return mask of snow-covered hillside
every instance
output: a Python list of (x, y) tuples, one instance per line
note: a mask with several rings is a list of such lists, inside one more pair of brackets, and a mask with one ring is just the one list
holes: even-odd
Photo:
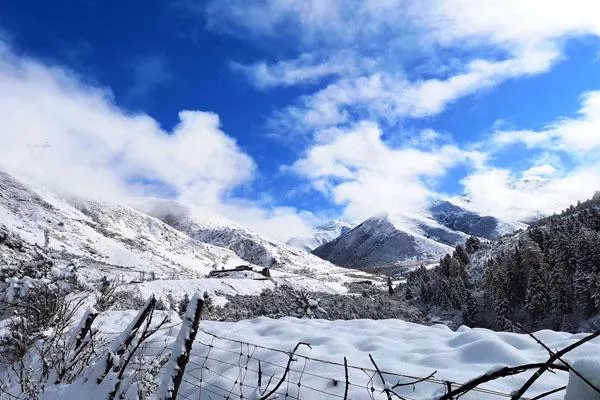
[(418, 226), (401, 225), (386, 214), (381, 214), (367, 220), (342, 236), (316, 249), (313, 253), (338, 265), (368, 270), (376, 268), (387, 267), (410, 261), (424, 261), (438, 258), (452, 249), (450, 246), (440, 243), (421, 234)]
[(466, 239), (471, 235), (490, 240), (526, 227), (522, 224), (507, 222), (491, 216), (483, 216), (446, 201), (436, 201), (424, 214), (386, 213), (370, 218), (349, 232), (315, 249), (313, 253), (338, 265), (352, 268), (369, 269), (385, 267), (412, 262), (433, 261), (451, 251), (454, 246), (465, 243)]
[(495, 239), (499, 237), (527, 227), (525, 224), (511, 221), (507, 221), (491, 216), (483, 216), (475, 212), (466, 209), (448, 201), (438, 201), (432, 205), (429, 209), (432, 216), (436, 221), (450, 229), (470, 235), (491, 240)]
[[(59, 266), (77, 266), (80, 274), (93, 281), (105, 276), (122, 278), (127, 281), (155, 279), (168, 280), (158, 285), (162, 288), (181, 279), (202, 279), (211, 271), (249, 265), (259, 270), (263, 267), (273, 267), (273, 280), (287, 281), (300, 287), (317, 289), (341, 294), (347, 290), (341, 284), (356, 279), (365, 279), (365, 275), (343, 269), (306, 252), (268, 240), (219, 216), (205, 215), (200, 224), (189, 218), (176, 219), (184, 208), (176, 203), (150, 200), (138, 203), (160, 205), (178, 211), (161, 216), (166, 222), (124, 205), (88, 199), (49, 190), (41, 186), (28, 184), (0, 170), (0, 236), (16, 237), (23, 247), (22, 251), (12, 248), (5, 239), (0, 240), (0, 260), (8, 264), (30, 259), (37, 251), (48, 256)], [(265, 281), (260, 281), (263, 289), (271, 287)], [(192, 285), (192, 290), (196, 290), (198, 285)]]
[(234, 222), (221, 218), (216, 219), (207, 213), (197, 210), (193, 210), (177, 202), (168, 200), (146, 199), (135, 202), (135, 207), (163, 221), (174, 228), (199, 241), (232, 250), (241, 258), (250, 263), (282, 272), (298, 274), (311, 275), (342, 274), (349, 272), (305, 251), (266, 238)]
[(25, 243), (66, 264), (73, 263), (81, 266), (81, 272), (93, 277), (103, 275), (115, 276), (119, 275), (139, 277), (141, 273), (154, 274), (160, 279), (175, 276), (191, 278), (203, 276), (214, 268), (231, 267), (246, 263), (231, 251), (194, 240), (156, 219), (124, 206), (48, 192), (28, 185), (5, 173), (0, 171), (0, 223), (13, 233), (19, 236)]
[(317, 226), (310, 235), (292, 237), (287, 243), (288, 245), (310, 252), (318, 247), (335, 239), (351, 230), (356, 225), (345, 221), (337, 220), (331, 220), (324, 224)]

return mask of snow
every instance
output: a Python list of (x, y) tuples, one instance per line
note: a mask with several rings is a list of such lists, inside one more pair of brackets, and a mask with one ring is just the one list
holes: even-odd
[[(567, 392), (564, 400), (579, 400), (583, 399), (590, 400), (600, 400), (600, 393), (598, 392), (587, 383), (574, 373), (571, 371), (569, 375), (569, 379), (567, 388)], [(598, 388), (600, 388), (600, 360), (597, 356), (596, 358), (586, 358), (578, 360), (570, 366), (585, 378)]]
[(228, 302), (225, 296), (244, 295), (259, 295), (264, 289), (273, 289), (276, 285), (271, 281), (267, 280), (239, 279), (195, 279), (173, 280), (162, 280), (150, 281), (131, 285), (138, 288), (145, 299), (154, 294), (158, 298), (165, 299), (168, 294), (171, 294), (175, 300), (180, 300), (187, 294), (190, 298), (197, 292), (203, 293), (207, 292), (216, 306), (221, 306)]
[[(30, 245), (38, 245), (58, 260), (63, 259), (64, 263), (77, 262), (82, 266), (81, 273), (95, 279), (103, 275), (131, 277), (139, 277), (142, 272), (168, 277), (175, 274), (179, 277), (197, 277), (205, 275), (214, 268), (228, 267), (247, 263), (230, 250), (199, 242), (155, 219), (125, 206), (68, 195), (56, 193), (26, 184), (0, 171), (0, 221)], [(48, 247), (43, 246), (48, 235)]]
[[(309, 290), (319, 290), (331, 293), (346, 293), (344, 283), (371, 278), (336, 266), (311, 254), (263, 237), (218, 215), (200, 210), (191, 210), (173, 200), (139, 199), (131, 202), (142, 211), (118, 204), (94, 200), (54, 191), (37, 183), (34, 187), (0, 171), (0, 221), (9, 231), (21, 237), (33, 252), (41, 250), (54, 260), (58, 269), (70, 265), (79, 265), (78, 272), (85, 281), (94, 282), (105, 276), (129, 282), (151, 279), (164, 280), (163, 284), (155, 284), (164, 287), (175, 280), (202, 279), (211, 271), (247, 265), (258, 271), (268, 266), (282, 282), (288, 281), (294, 286)], [(15, 265), (20, 258), (26, 259), (29, 253), (15, 252), (3, 247), (0, 250), (0, 261)], [(255, 295), (256, 284), (248, 283), (249, 289)], [(245, 292), (232, 284), (238, 293)], [(143, 214), (143, 210), (151, 212), (153, 216)], [(270, 286), (262, 283), (263, 289)]]
[(452, 251), (452, 247), (443, 244), (426, 237), (418, 229), (417, 225), (411, 222), (401, 221), (397, 217), (391, 217), (385, 213), (371, 218), (362, 223), (352, 230), (332, 241), (316, 249), (313, 253), (321, 257), (341, 266), (372, 270), (379, 268), (388, 268), (392, 267), (401, 270), (402, 264), (408, 261), (429, 261), (439, 259), (440, 256)]
[[(393, 385), (399, 380), (407, 383), (409, 378), (399, 378), (389, 373), (425, 377), (437, 370), (434, 379), (464, 382), (483, 374), (507, 366), (546, 361), (548, 353), (527, 335), (461, 327), (457, 332), (442, 325), (425, 326), (398, 320), (367, 320), (333, 321), (289, 318), (277, 319), (259, 318), (234, 323), (203, 321), (194, 346), (191, 361), (196, 366), (205, 363), (210, 372), (205, 371), (202, 378), (205, 385), (215, 385), (231, 389), (231, 382), (224, 378), (237, 379), (240, 343), (223, 339), (216, 339), (205, 331), (220, 337), (259, 345), (266, 348), (242, 347), (253, 351), (245, 381), (250, 387), (245, 389), (244, 396), (249, 396), (256, 386), (257, 376), (250, 370), (256, 370), (258, 358), (266, 377), (275, 372), (278, 377), (282, 371), (271, 364), (285, 366), (288, 354), (265, 349), (270, 348), (288, 352), (299, 342), (309, 343), (312, 348), (300, 346), (290, 377), (294, 387), (303, 370), (301, 398), (331, 398), (305, 388), (309, 387), (343, 396), (344, 384), (332, 385), (333, 380), (344, 382), (343, 357), (347, 358), (349, 365), (372, 369), (370, 353), (386, 378), (386, 383)], [(544, 374), (525, 395), (529, 397), (566, 385), (568, 380), (575, 397), (566, 399), (595, 399), (579, 391), (580, 386), (564, 372)], [(596, 339), (573, 351), (569, 356), (575, 366), (596, 379), (599, 364), (597, 360), (600, 355), (600, 340)], [(417, 385), (394, 389), (400, 394), (415, 399), (429, 399), (444, 393), (443, 383), (425, 382)], [(583, 336), (545, 330), (535, 334), (551, 348), (563, 348), (578, 340)], [(483, 384), (483, 388), (509, 394), (519, 387), (531, 376), (531, 372)], [(349, 398), (364, 399), (370, 398), (365, 388), (370, 378), (362, 371), (350, 368), (350, 381), (359, 386), (350, 386)], [(105, 325), (102, 329), (122, 330), (133, 316), (132, 312), (113, 312), (99, 319)], [(197, 367), (186, 371), (186, 382), (179, 392), (198, 399), (199, 372)], [(155, 343), (173, 344), (178, 331), (171, 328), (161, 336), (154, 339)], [(474, 392), (461, 398), (467, 399), (497, 399), (496, 395)], [(376, 389), (375, 398), (386, 398), (380, 391), (385, 387), (376, 376), (373, 381)], [(305, 366), (305, 357), (336, 363), (331, 365), (310, 359)], [(209, 348), (199, 343), (212, 344), (209, 361), (205, 359)], [(565, 392), (559, 392), (547, 399), (561, 399)], [(579, 361), (594, 356), (595, 360)], [(263, 390), (266, 383), (263, 375)], [(312, 375), (329, 378), (323, 379)]]
[(178, 368), (178, 358), (186, 352), (185, 345), (186, 341), (189, 339), (192, 332), (192, 325), (195, 319), (198, 302), (203, 296), (197, 291), (191, 299), (187, 306), (186, 310), (180, 330), (175, 342), (171, 347), (171, 353), (168, 362), (162, 375), (163, 376), (158, 390), (157, 397), (159, 399), (167, 399), (169, 395), (173, 390), (172, 383), (174, 378), (177, 374)]
[(170, 294), (175, 300), (179, 300), (186, 296), (190, 297), (196, 292), (202, 293), (207, 292), (215, 305), (222, 306), (228, 302), (226, 296), (245, 295), (253, 295), (257, 296), (266, 289), (273, 289), (278, 285), (288, 285), (295, 289), (333, 294), (346, 294), (349, 288), (343, 283), (353, 280), (373, 279), (376, 284), (382, 285), (386, 282), (382, 278), (356, 271), (350, 278), (344, 274), (334, 273), (329, 276), (325, 274), (315, 277), (301, 275), (275, 270), (271, 270), (271, 279), (259, 278), (261, 279), (246, 278), (237, 277), (164, 280), (157, 280), (134, 283), (127, 285), (140, 290), (143, 299), (153, 295), (164, 300)]
[(356, 224), (340, 220), (331, 220), (324, 224), (315, 227), (310, 235), (298, 236), (294, 237), (287, 241), (287, 244), (296, 248), (307, 251), (312, 251), (318, 247), (333, 240), (349, 231), (356, 226)]

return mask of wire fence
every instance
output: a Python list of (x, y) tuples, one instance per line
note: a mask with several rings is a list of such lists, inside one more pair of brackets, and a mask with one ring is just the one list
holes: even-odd
[[(396, 398), (411, 400), (430, 398), (437, 398), (455, 388), (460, 387), (462, 383), (446, 381), (435, 377), (435, 370), (428, 376), (415, 376), (378, 369), (373, 359), (373, 365), (363, 366), (348, 364), (342, 354), (343, 362), (315, 358), (305, 354), (309, 352), (308, 345), (299, 347), (298, 351), (287, 351), (245, 341), (225, 337), (200, 329), (193, 345), (191, 356), (184, 373), (183, 384), (176, 399), (191, 399), (195, 400), (212, 399), (250, 399), (257, 400), (262, 398), (270, 391), (274, 391), (269, 398), (290, 399), (355, 399), (389, 399), (391, 390)], [(511, 394), (479, 387), (463, 397), (467, 399), (490, 399), (511, 398)]]
[[(544, 362), (494, 368), (466, 382), (453, 382), (436, 376), (437, 371), (432, 371), (426, 376), (411, 375), (379, 368), (372, 355), (368, 354), (370, 365), (350, 365), (343, 354), (332, 354), (330, 359), (311, 357), (311, 344), (300, 342), (291, 350), (282, 349), (220, 335), (201, 328), (201, 318), (204, 302), (197, 292), (189, 303), (181, 322), (170, 324), (167, 317), (152, 323), (157, 299), (152, 296), (123, 333), (111, 341), (109, 356), (105, 361), (105, 372), (96, 380), (99, 384), (116, 367), (115, 360), (127, 355), (125, 362), (118, 365), (117, 383), (111, 393), (116, 394), (125, 375), (144, 377), (148, 372), (148, 368), (137, 363), (127, 366), (137, 352), (163, 365), (158, 400), (192, 399), (196, 400), (231, 399), (267, 400), (272, 399), (354, 399), (396, 399), (406, 400), (429, 399), (452, 400), (509, 398), (513, 400), (537, 400), (558, 395), (566, 386), (557, 387), (529, 398), (523, 395), (544, 372), (560, 373), (573, 373), (599, 394), (600, 389), (561, 358), (585, 343), (600, 337), (600, 331), (594, 332), (560, 350), (552, 350), (533, 334), (528, 334), (549, 353), (549, 358)], [(495, 380), (512, 377), (535, 370), (534, 374), (510, 394), (484, 386)], [(90, 327), (96, 313), (86, 318), (79, 336), (98, 334), (108, 339), (116, 333)], [(152, 336), (160, 330), (163, 334)], [(138, 379), (137, 386), (144, 384)]]
[[(77, 342), (60, 377), (69, 377), (69, 371), (73, 365), (86, 376), (84, 380), (104, 385), (108, 393), (108, 399), (127, 398), (127, 393), (137, 390), (138, 398), (151, 398), (159, 400), (192, 399), (196, 400), (237, 399), (259, 400), (288, 399), (359, 400), (394, 399), (407, 400), (428, 399), (449, 400), (486, 399), (537, 400), (551, 397), (556, 398), (567, 386), (544, 388), (545, 393), (524, 395), (545, 372), (573, 374), (600, 395), (600, 388), (571, 366), (563, 357), (580, 346), (600, 337), (600, 331), (593, 332), (559, 350), (550, 348), (531, 332), (529, 336), (549, 353), (548, 360), (541, 362), (494, 368), (465, 382), (454, 382), (443, 379), (434, 371), (428, 371), (426, 376), (413, 375), (380, 368), (372, 355), (368, 354), (369, 361), (362, 365), (350, 364), (342, 352), (345, 347), (339, 347), (341, 353), (328, 355), (329, 359), (312, 357), (310, 343), (298, 342), (293, 349), (282, 349), (229, 337), (206, 330), (201, 325), (204, 302), (202, 294), (196, 293), (189, 303), (181, 320), (172, 324), (166, 315), (155, 319), (156, 298), (152, 295), (123, 332), (115, 332), (92, 326), (99, 313), (93, 310), (86, 313), (78, 326)], [(510, 394), (495, 389), (507, 386), (486, 386), (493, 381), (512, 377), (529, 371), (534, 372), (517, 380), (529, 378)], [(81, 353), (90, 355), (83, 358), (77, 358)], [(98, 352), (94, 349), (98, 346), (105, 350)], [(90, 369), (89, 364), (98, 366)]]

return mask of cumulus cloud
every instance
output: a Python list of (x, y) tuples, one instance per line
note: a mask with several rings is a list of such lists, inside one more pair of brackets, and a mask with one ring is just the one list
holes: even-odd
[[(245, 74), (255, 86), (260, 89), (267, 89), (280, 86), (290, 86), (314, 83), (326, 77), (339, 76), (356, 73), (358, 70), (357, 61), (351, 53), (337, 53), (332, 56), (322, 57), (309, 53), (303, 53), (298, 58), (286, 60), (281, 60), (271, 63), (265, 61), (261, 61), (248, 65), (235, 62), (230, 63), (231, 69)], [(369, 60), (361, 60), (361, 64), (365, 64)]]
[[(600, 154), (600, 96), (595, 91), (585, 94), (579, 116), (558, 120), (541, 130), (496, 130), (489, 141), (472, 146), (480, 151), (468, 151), (447, 143), (426, 143), (424, 132), (415, 132), (412, 138), (393, 139), (399, 134), (390, 129), (392, 147), (382, 141), (378, 125), (355, 123), (366, 118), (386, 126), (401, 126), (406, 119), (421, 119), (437, 115), (458, 99), (501, 84), (508, 80), (545, 73), (564, 58), (564, 43), (571, 38), (600, 36), (600, 3), (595, 0), (422, 0), (338, 0), (325, 2), (298, 0), (249, 2), (241, 0), (213, 0), (205, 9), (210, 29), (235, 35), (246, 40), (273, 41), (285, 38), (286, 54), (295, 53), (298, 57), (284, 60), (261, 60), (243, 70), (257, 86), (276, 87), (308, 82), (320, 83), (275, 113), (269, 123), (275, 133), (288, 138), (293, 131), (308, 135), (306, 154), (294, 164), (294, 169), (311, 180), (313, 186), (346, 208), (346, 213), (358, 219), (378, 210), (410, 210), (423, 203), (435, 190), (431, 182), (443, 177), (447, 169), (460, 162), (476, 166), (462, 182), (472, 206), (483, 212), (518, 218), (527, 218), (536, 213), (558, 211), (577, 199), (588, 197), (591, 187), (598, 187), (594, 174), (599, 166), (593, 156)], [(517, 144), (546, 153), (543, 157), (530, 161), (528, 167), (498, 168), (493, 165), (496, 156), (507, 146)], [(329, 62), (336, 54), (354, 54), (352, 68), (345, 70)], [(560, 163), (563, 157), (569, 161), (568, 165)]]
[(0, 161), (13, 172), (42, 177), (62, 187), (83, 195), (122, 200), (133, 195), (166, 195), (175, 197), (189, 203), (236, 216), (238, 221), (263, 230), (279, 240), (308, 229), (301, 216), (293, 209), (265, 207), (231, 197), (231, 190), (252, 180), (257, 168), (255, 162), (237, 145), (235, 141), (221, 130), (218, 116), (214, 113), (194, 110), (184, 110), (179, 113), (179, 123), (170, 130), (163, 129), (156, 120), (145, 114), (132, 114), (121, 109), (114, 103), (110, 90), (88, 86), (68, 69), (47, 66), (35, 60), (16, 56), (7, 45), (0, 46), (0, 139)]
[[(251, 40), (289, 38), (292, 43), (292, 51), (297, 51), (297, 58), (271, 61), (261, 60), (249, 65), (233, 64), (234, 68), (246, 74), (254, 85), (261, 88), (320, 82), (325, 78), (334, 78), (332, 82), (298, 98), (294, 103), (275, 113), (269, 124), (276, 135), (287, 137), (290, 131), (310, 132), (329, 126), (351, 123), (366, 116), (370, 119), (393, 123), (404, 118), (422, 118), (438, 114), (457, 99), (497, 85), (507, 80), (547, 72), (562, 56), (562, 44), (566, 38), (590, 35), (600, 36), (600, 23), (592, 16), (595, 10), (600, 13), (600, 5), (593, 0), (542, 0), (526, 1), (427, 0), (418, 2), (402, 0), (341, 0), (321, 2), (299, 0), (250, 2), (236, 0), (210, 1), (205, 10), (209, 28)], [(428, 65), (436, 59), (436, 72), (422, 77), (413, 75), (420, 65)], [(437, 57), (436, 52), (455, 51), (454, 57)], [(479, 50), (484, 50), (485, 57), (477, 56)]]
[[(541, 130), (502, 130), (494, 132), (489, 140), (478, 147), (491, 152), (496, 152), (508, 146), (516, 146), (545, 151), (531, 167), (521, 172), (504, 168), (495, 168), (486, 166), (477, 170), (463, 179), (466, 195), (471, 201), (471, 205), (480, 211), (517, 219), (529, 219), (538, 215), (558, 212), (579, 200), (590, 198), (596, 190), (600, 190), (600, 91), (593, 91), (582, 94), (582, 106), (576, 116), (559, 118)], [(567, 163), (560, 162), (563, 158), (567, 159)]]
[(566, 151), (572, 153), (585, 153), (600, 149), (600, 91), (591, 91), (582, 95), (582, 105), (577, 116), (573, 118), (563, 118), (558, 120), (542, 130), (536, 131), (526, 130), (499, 131), (494, 133), (492, 141), (495, 146), (506, 146), (521, 143), (530, 148), (542, 148), (559, 151)]
[(548, 178), (553, 176), (557, 171), (555, 167), (549, 164), (543, 164), (532, 167), (528, 169), (523, 172), (523, 180), (527, 181), (530, 180), (536, 180), (541, 181)]
[[(527, 169), (493, 167), (496, 147), (490, 148), (491, 141), (473, 145), (471, 150), (451, 144), (448, 138), (432, 130), (420, 131), (402, 145), (393, 146), (382, 140), (382, 132), (378, 124), (371, 122), (358, 123), (350, 128), (328, 128), (316, 135), (317, 140), (293, 166), (294, 171), (308, 179), (313, 186), (336, 204), (344, 207), (344, 216), (350, 219), (361, 220), (379, 212), (420, 213), (433, 197), (444, 196), (436, 191), (436, 183), (445, 178), (449, 169), (458, 165), (467, 165), (469, 172), (460, 182), (464, 190), (463, 196), (454, 198), (458, 202), (485, 215), (493, 215), (511, 220), (529, 221), (539, 216), (561, 211), (578, 200), (589, 198), (600, 188), (600, 163), (598, 158), (578, 156), (597, 149), (596, 141), (600, 126), (589, 121), (595, 121), (595, 96), (589, 93), (584, 96), (582, 110), (576, 118), (560, 118), (548, 128), (558, 140), (571, 140), (563, 143), (546, 139), (537, 141), (540, 132), (522, 130), (518, 137), (527, 145), (538, 144), (547, 151), (532, 159)], [(565, 150), (572, 159), (566, 164), (556, 153), (557, 149)], [(533, 137), (532, 143), (527, 141), (528, 135)], [(543, 130), (545, 136), (551, 135)]]
[(315, 187), (337, 204), (345, 206), (344, 217), (353, 220), (361, 220), (380, 212), (421, 212), (435, 193), (432, 190), (433, 180), (443, 177), (451, 167), (462, 164), (482, 166), (486, 156), (479, 152), (462, 150), (452, 145), (445, 145), (426, 151), (409, 147), (393, 148), (382, 140), (382, 133), (378, 125), (372, 122), (361, 122), (347, 130), (337, 130), (337, 134), (325, 142), (316, 144), (307, 151), (306, 155), (293, 165), (293, 170), (310, 180)]
[(525, 53), (507, 60), (490, 62), (482, 59), (471, 61), (465, 68), (464, 72), (445, 79), (436, 78), (412, 81), (401, 75), (393, 75), (381, 72), (355, 78), (341, 79), (310, 95), (303, 96), (296, 104), (288, 107), (275, 117), (280, 120), (276, 126), (284, 125), (281, 120), (288, 121), (288, 125), (300, 126), (305, 129), (319, 129), (327, 126), (345, 124), (352, 121), (357, 114), (366, 113), (372, 118), (393, 122), (403, 117), (421, 118), (438, 114), (450, 103), (461, 97), (495, 85), (506, 79), (530, 75), (546, 71), (559, 56), (559, 52), (549, 49), (544, 51)]
[(492, 43), (511, 49), (520, 49), (531, 48), (564, 38), (589, 35), (600, 36), (600, 21), (593, 17), (600, 12), (600, 4), (594, 0), (489, 0), (485, 1), (469, 0), (432, 0), (429, 15), (423, 16), (422, 21), (430, 30), (435, 39), (444, 45), (451, 45), (458, 40), (467, 40), (473, 43)]
[[(547, 174), (543, 177), (528, 175), (533, 171), (529, 170), (520, 175), (507, 169), (493, 168), (481, 169), (463, 179), (462, 183), (465, 187), (466, 197), (469, 201), (467, 206), (486, 214), (500, 216), (508, 219), (526, 221), (551, 213), (558, 212), (565, 209), (577, 201), (591, 198), (595, 191), (600, 189), (600, 163), (593, 165), (581, 166), (569, 172), (558, 174), (550, 168), (540, 166), (536, 172), (543, 172)], [(550, 178), (548, 173), (557, 175)]]

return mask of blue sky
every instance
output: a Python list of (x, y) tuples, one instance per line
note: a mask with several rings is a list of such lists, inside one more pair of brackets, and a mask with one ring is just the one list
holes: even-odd
[[(454, 197), (479, 211), (517, 220), (557, 210), (600, 189), (600, 21), (600, 7), (594, 0), (429, 0), (418, 3), (400, 0), (329, 0), (99, 1), (66, 1), (59, 4), (28, 0), (0, 3), (0, 86), (6, 89), (0, 99), (0, 117), (9, 122), (0, 131), (10, 145), (0, 152), (0, 163), (16, 172), (48, 176), (55, 182), (83, 194), (120, 199), (141, 195), (174, 197), (193, 206), (221, 214), (280, 240), (306, 231), (325, 218), (343, 218), (359, 221), (382, 211), (393, 213), (421, 213), (428, 202), (437, 197)], [(31, 151), (39, 142), (52, 144), (43, 154)]]

